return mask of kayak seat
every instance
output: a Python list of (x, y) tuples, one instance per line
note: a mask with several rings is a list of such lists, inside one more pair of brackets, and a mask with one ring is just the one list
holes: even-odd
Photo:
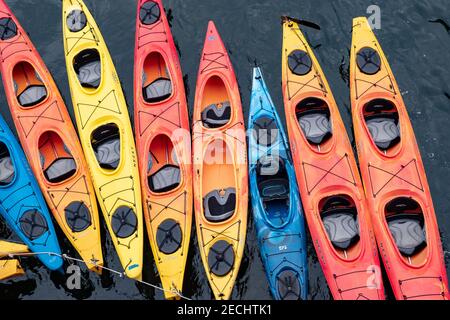
[(148, 85), (143, 88), (143, 96), (145, 101), (149, 103), (154, 103), (158, 102), (163, 101), (171, 96), (172, 92), (172, 84), (170, 79), (166, 78), (158, 78)]
[(162, 192), (166, 192), (176, 188), (180, 184), (181, 180), (180, 168), (174, 165), (168, 164), (159, 169), (156, 173), (153, 174), (148, 177), (148, 181), (151, 191), (159, 193)]
[(224, 102), (208, 105), (201, 113), (201, 117), (203, 125), (207, 128), (218, 128), (223, 126), (227, 124), (231, 118), (231, 106), (229, 101), (224, 101)]
[(44, 100), (47, 96), (47, 91), (45, 86), (43, 85), (31, 85), (27, 87), (18, 96), (18, 100), (21, 106), (26, 107), (32, 106), (36, 105)]
[(343, 250), (350, 248), (352, 244), (353, 244), (359, 240), (359, 229), (357, 220), (354, 212), (339, 209), (337, 210), (333, 210), (322, 214), (322, 218), (324, 226), (332, 244), (336, 247)]
[(395, 106), (391, 101), (383, 99), (374, 99), (366, 104), (364, 107), (364, 116), (367, 127), (374, 142), (380, 150), (386, 150), (397, 144), (401, 139), (400, 135), (399, 118), (397, 110)]
[(236, 189), (231, 187), (223, 190), (214, 190), (210, 192), (203, 198), (204, 214), (207, 220), (213, 222), (220, 222), (226, 220), (234, 214), (236, 205)]
[(99, 54), (97, 50), (93, 49), (86, 49), (78, 54), (74, 59), (74, 69), (80, 82), (81, 86), (88, 88), (93, 88), (95, 89), (99, 87), (101, 80), (101, 62)]
[(390, 201), (386, 206), (386, 219), (389, 229), (400, 252), (404, 255), (409, 257), (422, 249), (426, 246), (426, 233), (424, 219), (422, 210), (418, 202), (411, 198), (407, 197), (399, 197)]
[(398, 143), (400, 140), (400, 130), (398, 122), (395, 118), (384, 116), (375, 116), (366, 118), (366, 124), (369, 131), (375, 144), (382, 150), (386, 150)]
[(113, 170), (117, 169), (120, 162), (121, 153), (121, 149), (120, 136), (117, 126), (114, 124), (108, 124), (100, 127), (95, 130), (92, 135), (92, 145), (98, 162), (100, 166), (105, 169)]
[(335, 247), (342, 250), (346, 250), (359, 240), (359, 227), (356, 209), (352, 203), (345, 196), (332, 196), (324, 204), (321, 211), (321, 215), (324, 226), (330, 240)]
[(255, 139), (259, 145), (265, 146), (269, 146), (275, 143), (278, 138), (279, 130), (276, 124), (275, 119), (267, 117), (260, 117), (253, 122), (255, 130), (254, 129), (252, 133)]
[(47, 180), (52, 183), (58, 183), (63, 181), (69, 178), (74, 175), (77, 169), (76, 163), (73, 158), (58, 158), (53, 162), (44, 170), (44, 174)]
[(4, 143), (0, 142), (0, 186), (4, 186), (10, 184), (14, 178), (15, 174), (15, 169), (13, 165), (12, 160), (10, 156), (9, 151), (7, 147)]
[(318, 145), (323, 143), (332, 136), (332, 131), (331, 124), (329, 118), (329, 114), (328, 110), (309, 110), (301, 113), (298, 117), (299, 124), (305, 136), (309, 142)]
[(404, 255), (410, 257), (422, 249), (426, 246), (426, 235), (422, 216), (417, 214), (395, 214), (387, 217), (387, 220), (389, 229), (400, 252)]

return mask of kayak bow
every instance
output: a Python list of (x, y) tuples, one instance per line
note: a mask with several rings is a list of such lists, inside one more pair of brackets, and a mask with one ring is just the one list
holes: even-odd
[(110, 234), (127, 277), (140, 279), (142, 271), (143, 247), (143, 221), (138, 166), (134, 140), (126, 103), (116, 71), (104, 40), (94, 19), (82, 0), (63, 0), (63, 30), (66, 65), (78, 130), (99, 202)]
[(0, 42), (1, 61), (0, 61), (2, 78), (9, 106), (22, 146), (48, 205), (62, 230), (90, 269), (100, 272), (95, 266), (103, 264), (98, 213), (96, 200), (88, 170), (76, 132), (63, 100), (51, 75), (26, 33), (3, 0), (0, 0), (0, 28), (3, 32)]
[(449, 299), (448, 283), (439, 231), (425, 171), (409, 117), (397, 84), (385, 56), (366, 19), (362, 17), (353, 19), (353, 31), (350, 66), (351, 99), (354, 128), (361, 171), (374, 227), (375, 234), (388, 277), (397, 299)]
[(196, 90), (193, 121), (194, 199), (197, 233), (201, 257), (212, 289), (216, 299), (229, 299), (237, 276), (244, 249), (247, 224), (248, 184), (246, 140), (240, 96), (236, 79), (228, 54), (213, 22), (209, 21), (198, 73)]
[(260, 249), (260, 253), (266, 272), (272, 295), (276, 300), (306, 300), (308, 295), (308, 281), (306, 249), (306, 236), (303, 212), (300, 201), (298, 187), (285, 133), (278, 115), (262, 76), (260, 68), (254, 68), (248, 127), (249, 133), (249, 176), (253, 215)]
[(135, 125), (136, 142), (140, 167), (140, 176), (144, 205), (144, 212), (149, 239), (155, 261), (160, 275), (166, 298), (171, 299), (180, 297), (175, 293), (182, 290), (191, 231), (193, 201), (192, 188), (191, 139), (187, 106), (182, 74), (178, 56), (161, 0), (139, 0), (138, 5), (136, 27), (134, 81)]
[(376, 245), (370, 221), (370, 216), (352, 149), (336, 103), (321, 68), (297, 23), (286, 18), (283, 23), (282, 80), (286, 117), (292, 154), (304, 210), (313, 242), (325, 276), (334, 299), (385, 299)]

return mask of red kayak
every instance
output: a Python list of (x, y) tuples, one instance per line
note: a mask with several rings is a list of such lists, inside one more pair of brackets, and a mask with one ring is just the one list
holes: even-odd
[(192, 190), (191, 139), (185, 90), (178, 56), (161, 0), (139, 0), (138, 5), (136, 24), (134, 83), (134, 110), (136, 145), (138, 153), (144, 211), (148, 235), (153, 254), (165, 292), (166, 299), (179, 298), (176, 292), (182, 289), (191, 229), (193, 203)]

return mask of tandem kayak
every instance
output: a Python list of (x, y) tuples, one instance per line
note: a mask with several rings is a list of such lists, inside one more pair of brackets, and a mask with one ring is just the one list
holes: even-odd
[(12, 277), (23, 275), (24, 271), (21, 266), (18, 259), (11, 259), (8, 257), (8, 253), (13, 254), (19, 254), (28, 253), (28, 248), (26, 245), (9, 242), (0, 240), (0, 281), (5, 280)]
[(253, 215), (262, 259), (272, 295), (276, 300), (306, 300), (308, 293), (308, 284), (306, 238), (303, 213), (293, 165), (285, 133), (278, 115), (262, 76), (260, 68), (254, 68), (248, 127), (249, 133), (249, 180), (251, 195)]
[(138, 166), (134, 139), (126, 103), (120, 82), (106, 45), (97, 25), (88, 9), (81, 0), (63, 0), (63, 30), (66, 65), (74, 110), (79, 134), (99, 202), (110, 234), (126, 275), (131, 278), (141, 279), (143, 254), (143, 225), (141, 197)]
[(353, 30), (350, 65), (350, 78), (352, 113), (360, 167), (374, 226), (375, 234), (388, 277), (396, 298), (405, 300), (418, 299), (449, 299), (448, 284), (441, 241), (432, 200), (424, 168), (411, 123), (398, 86), (384, 54), (366, 19), (362, 17), (353, 19)]
[(0, 117), (0, 213), (17, 236), (23, 241), (25, 245), (20, 245), (3, 242), (0, 242), (0, 256), (3, 257), (10, 253), (16, 253), (21, 252), (28, 247), (32, 252), (39, 253), (37, 257), (42, 261), (45, 266), (52, 270), (57, 270), (61, 269), (63, 262), (62, 258), (49, 253), (61, 254), (61, 252), (51, 218), (44, 199), (34, 176), (23, 152), (15, 137), (2, 117)]
[(287, 125), (292, 155), (304, 211), (314, 245), (327, 282), (334, 299), (384, 299), (384, 292), (375, 240), (371, 225), (369, 212), (358, 170), (351, 145), (330, 88), (320, 66), (297, 23), (289, 18), (283, 20), (282, 81)]
[(3, 0), (0, 0), (0, 29), (3, 33), (0, 41), (1, 59), (0, 64), (2, 78), (9, 106), (22, 146), (48, 205), (61, 229), (85, 262), (89, 269), (99, 271), (96, 267), (103, 264), (98, 211), (94, 190), (79, 140), (64, 102), (50, 73), (24, 30)]
[(228, 54), (213, 22), (209, 21), (199, 68), (196, 90), (193, 120), (193, 176), (194, 203), (197, 234), (201, 257), (213, 292), (216, 299), (229, 299), (238, 273), (244, 250), (247, 224), (248, 194), (248, 182), (246, 140), (240, 96), (237, 81)]
[(178, 56), (161, 0), (140, 0), (138, 4), (136, 27), (134, 81), (134, 111), (136, 143), (140, 168), (140, 177), (146, 225), (151, 247), (165, 293), (166, 298), (171, 299), (180, 297), (175, 293), (182, 290), (191, 231), (193, 203), (192, 182), (191, 139), (187, 104), (181, 68)]

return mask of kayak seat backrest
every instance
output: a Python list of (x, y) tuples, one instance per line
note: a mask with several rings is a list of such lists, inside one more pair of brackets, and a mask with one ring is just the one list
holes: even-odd
[(4, 186), (10, 184), (14, 178), (15, 174), (15, 170), (9, 151), (7, 147), (4, 143), (0, 142), (0, 186)]
[(224, 221), (229, 218), (234, 214), (236, 206), (236, 189), (231, 187), (223, 190), (214, 190), (208, 193), (203, 199), (204, 214), (207, 220), (211, 222), (219, 222)]
[(258, 185), (260, 191), (260, 195), (264, 202), (268, 201), (277, 200), (287, 200), (289, 197), (289, 183), (287, 179), (279, 178), (269, 179), (265, 180)]
[(99, 54), (97, 50), (93, 49), (86, 49), (78, 54), (74, 59), (74, 68), (81, 85), (82, 86), (88, 88), (93, 88), (95, 89), (99, 87), (101, 80), (101, 62)]
[(264, 117), (260, 117), (253, 122), (254, 128), (252, 133), (254, 138), (259, 145), (266, 146), (270, 146), (276, 142), (278, 138), (279, 134), (279, 130), (277, 126), (274, 118)]
[(330, 240), (335, 247), (342, 250), (346, 250), (359, 240), (359, 226), (357, 218), (357, 212), (355, 207), (349, 200), (342, 196), (333, 196), (328, 199), (323, 206), (321, 211), (321, 215), (324, 227), (328, 235)]
[(394, 199), (387, 204), (386, 209), (386, 219), (389, 229), (400, 252), (404, 255), (409, 257), (413, 255), (417, 252), (426, 247), (426, 232), (422, 209), (418, 203), (411, 198), (405, 197), (400, 197)]
[(411, 256), (426, 246), (426, 235), (422, 216), (413, 214), (396, 214), (387, 218), (389, 229), (400, 252), (406, 256)]
[(181, 174), (180, 169), (177, 165), (168, 164), (159, 169), (156, 173), (153, 174), (148, 177), (148, 181), (151, 191), (158, 193), (165, 192), (172, 190), (180, 184), (181, 180)]
[(224, 102), (208, 105), (201, 113), (201, 117), (203, 125), (207, 128), (217, 128), (221, 127), (225, 125), (230, 121), (231, 117), (231, 106), (229, 101), (224, 101)]
[(310, 143), (317, 145), (324, 143), (332, 136), (332, 127), (330, 119), (330, 111), (325, 101), (317, 98), (307, 98), (299, 103), (296, 108), (296, 113), (297, 119), (305, 137), (308, 141)]
[(322, 218), (324, 226), (332, 244), (336, 247), (343, 250), (347, 250), (351, 245), (359, 240), (359, 229), (358, 224), (355, 213), (351, 211), (347, 211), (343, 209), (341, 210), (333, 210), (322, 214)]
[(44, 174), (47, 180), (52, 183), (58, 183), (63, 181), (69, 178), (74, 175), (77, 169), (76, 163), (73, 158), (58, 158), (49, 166), (44, 170)]
[(26, 87), (24, 91), (18, 95), (18, 100), (21, 106), (26, 107), (33, 106), (38, 104), (44, 100), (47, 96), (47, 91), (45, 86), (43, 85), (31, 85), (27, 87)]
[(367, 127), (374, 142), (380, 150), (387, 150), (398, 143), (401, 139), (400, 134), (399, 117), (395, 105), (390, 101), (383, 99), (376, 99), (371, 101), (364, 106), (364, 116)]
[(113, 170), (117, 169), (120, 162), (121, 152), (121, 148), (120, 135), (117, 126), (114, 124), (108, 124), (100, 127), (95, 130), (92, 135), (92, 145), (98, 162), (100, 166), (105, 169)]
[(172, 93), (172, 84), (170, 79), (166, 78), (158, 78), (143, 88), (143, 96), (145, 101), (149, 103), (154, 103), (163, 101), (170, 97)]

